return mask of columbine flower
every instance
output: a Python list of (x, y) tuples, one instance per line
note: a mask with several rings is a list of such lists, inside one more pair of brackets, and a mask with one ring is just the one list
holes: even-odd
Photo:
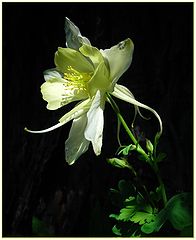
[(159, 115), (151, 108), (135, 100), (133, 94), (124, 86), (117, 84), (118, 78), (127, 70), (131, 63), (134, 46), (130, 38), (123, 41), (109, 49), (103, 50), (99, 50), (91, 45), (90, 41), (86, 38), (82, 36), (78, 28), (66, 17), (65, 22), (66, 44), (67, 48), (63, 48), (59, 47), (54, 60), (56, 68), (51, 69), (44, 72), (44, 77), (46, 82), (41, 85), (42, 98), (48, 102), (47, 107), (50, 110), (55, 110), (65, 105), (74, 101), (80, 101), (72, 110), (64, 115), (59, 121), (59, 123), (45, 130), (37, 131), (26, 130), (33, 133), (44, 133), (55, 129), (72, 120), (73, 121), (69, 136), (65, 143), (66, 160), (68, 164), (72, 164), (87, 150), (91, 141), (95, 155), (101, 154), (104, 120), (103, 113), (105, 104), (107, 97), (106, 93), (109, 93), (118, 98), (135, 105), (136, 108), (141, 107), (145, 108), (153, 112), (158, 119), (160, 124), (160, 132), (162, 132), (162, 124)]

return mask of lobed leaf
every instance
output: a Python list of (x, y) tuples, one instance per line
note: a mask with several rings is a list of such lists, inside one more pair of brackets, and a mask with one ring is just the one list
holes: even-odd
[(139, 211), (137, 212), (131, 217), (131, 221), (133, 221), (135, 223), (140, 223), (138, 224), (142, 225), (146, 223), (150, 223), (150, 222), (154, 221), (155, 217), (156, 216), (152, 213), (142, 212)]
[(136, 210), (136, 206), (127, 206), (126, 208), (122, 208), (120, 211), (120, 213), (118, 219), (119, 220), (126, 221), (130, 221), (132, 216), (134, 215)]
[(158, 232), (163, 225), (168, 219), (176, 230), (182, 230), (187, 227), (192, 225), (192, 203), (191, 194), (189, 193), (182, 193), (172, 197), (168, 202), (165, 208), (160, 211), (157, 215), (154, 220), (154, 222), (149, 223), (145, 223), (141, 228), (142, 231), (147, 234), (154, 232)]

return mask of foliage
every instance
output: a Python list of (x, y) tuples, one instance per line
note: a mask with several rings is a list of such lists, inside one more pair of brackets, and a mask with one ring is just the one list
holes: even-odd
[(113, 203), (121, 208), (118, 214), (112, 214), (111, 213), (110, 218), (117, 220), (117, 224), (114, 225), (113, 230), (112, 228), (114, 234), (121, 236), (142, 236), (143, 233), (141, 231), (141, 225), (154, 221), (155, 217), (157, 213), (157, 209), (152, 207), (148, 202), (146, 202), (142, 194), (139, 192), (137, 190), (133, 184), (124, 180), (120, 180), (118, 184), (118, 190), (111, 189), (111, 195)]
[(133, 184), (124, 180), (120, 180), (118, 184), (118, 190), (111, 189), (111, 196), (113, 204), (119, 207), (119, 212), (114, 214), (110, 214), (110, 218), (111, 218), (118, 222), (114, 226), (112, 230), (114, 234), (119, 236), (126, 237), (131, 237), (148, 236), (148, 235), (159, 231), (165, 223), (166, 221), (170, 222), (174, 229), (178, 230), (180, 236), (191, 236), (192, 230), (192, 199), (190, 193), (183, 193), (173, 196), (168, 202), (164, 208), (159, 210), (157, 207), (161, 197), (160, 187), (156, 189), (156, 191), (150, 193), (148, 202), (143, 195), (137, 190)]
[(144, 224), (141, 230), (145, 233), (149, 234), (153, 232), (158, 232), (166, 221), (169, 220), (171, 223), (174, 229), (178, 230), (183, 232), (180, 234), (185, 234), (189, 235), (192, 228), (192, 203), (191, 194), (189, 193), (182, 193), (172, 197), (168, 202), (166, 206), (159, 212), (153, 222)]
[(128, 162), (125, 158), (117, 159), (119, 158), (109, 158), (111, 159), (107, 159), (108, 163), (109, 163), (114, 166), (120, 168), (131, 168), (131, 167)]
[(127, 146), (121, 146), (117, 152), (118, 152), (118, 155), (123, 154), (124, 156), (128, 156), (130, 152), (136, 149), (136, 146), (132, 144), (131, 144)]

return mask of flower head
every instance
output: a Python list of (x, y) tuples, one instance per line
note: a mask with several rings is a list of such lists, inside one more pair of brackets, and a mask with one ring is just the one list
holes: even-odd
[(92, 143), (93, 149), (96, 155), (100, 155), (101, 151), (103, 134), (104, 119), (103, 114), (105, 103), (108, 99), (106, 93), (109, 93), (118, 98), (135, 105), (137, 111), (139, 106), (154, 112), (160, 123), (160, 131), (162, 131), (162, 124), (159, 115), (151, 108), (135, 100), (133, 94), (124, 86), (117, 84), (118, 80), (131, 64), (134, 47), (132, 40), (129, 38), (106, 50), (100, 50), (92, 46), (90, 42), (87, 38), (82, 36), (78, 28), (66, 17), (65, 22), (66, 44), (67, 48), (59, 48), (55, 55), (54, 61), (56, 67), (48, 70), (44, 72), (45, 81), (41, 87), (41, 92), (49, 110), (55, 110), (68, 104), (75, 101), (80, 101), (72, 110), (64, 115), (59, 121), (59, 123), (45, 130), (37, 131), (26, 130), (33, 133), (42, 133), (47, 132), (59, 127), (72, 120), (73, 121), (69, 136), (65, 143), (65, 148), (66, 160), (69, 164), (73, 164), (83, 153), (87, 151), (90, 142)]

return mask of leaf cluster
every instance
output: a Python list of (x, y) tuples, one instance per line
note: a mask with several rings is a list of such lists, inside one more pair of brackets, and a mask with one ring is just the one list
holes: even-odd
[(158, 232), (166, 221), (168, 221), (172, 224), (173, 228), (179, 231), (181, 236), (191, 236), (192, 234), (192, 195), (189, 193), (182, 193), (177, 195), (176, 195), (171, 198), (163, 209), (158, 213), (153, 222), (147, 223), (144, 224), (141, 229), (143, 233), (149, 234), (154, 232)]
[[(167, 203), (165, 207), (159, 210), (155, 207), (160, 200), (161, 196), (160, 187), (154, 192), (150, 192), (149, 196), (151, 201), (147, 201), (140, 192), (139, 193), (132, 183), (124, 180), (120, 180), (118, 184), (118, 190), (111, 189), (111, 196), (113, 204), (120, 208), (119, 209), (118, 213), (110, 214), (110, 218), (111, 218), (117, 221), (112, 230), (114, 234), (123, 237), (133, 237), (148, 236), (149, 234), (153, 234), (160, 231), (160, 230), (166, 222), (171, 224), (172, 227), (179, 232), (179, 236), (192, 236), (192, 198), (190, 193), (181, 193), (172, 197)], [(154, 202), (155, 204), (150, 204)]]
[(146, 223), (151, 223), (155, 218), (157, 213), (157, 209), (152, 207), (150, 203), (145, 200), (141, 193), (137, 192), (137, 191), (133, 184), (124, 180), (120, 180), (118, 186), (118, 190), (111, 189), (111, 193), (113, 204), (120, 207), (119, 214), (110, 214), (110, 218), (117, 220), (117, 224), (115, 224), (112, 230), (115, 235), (122, 236), (127, 236), (131, 237), (142, 236), (144, 235), (141, 230), (141, 226)]

